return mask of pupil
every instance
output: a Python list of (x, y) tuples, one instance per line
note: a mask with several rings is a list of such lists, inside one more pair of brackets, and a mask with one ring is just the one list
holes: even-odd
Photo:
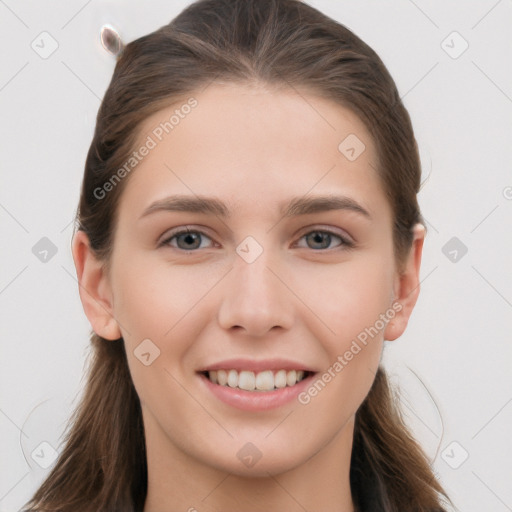
[(330, 235), (326, 233), (316, 232), (312, 235), (312, 236), (314, 243), (322, 243), (322, 240), (328, 244), (326, 246), (324, 242), (324, 247), (328, 246), (329, 244), (330, 239)]
[(195, 238), (197, 242), (198, 236), (198, 234), (194, 233), (188, 233), (184, 235), (183, 235), (185, 242), (185, 244), (194, 244), (194, 238)]

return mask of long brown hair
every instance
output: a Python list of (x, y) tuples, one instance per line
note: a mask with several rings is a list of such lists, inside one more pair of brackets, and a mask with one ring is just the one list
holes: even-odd
[[(134, 147), (141, 121), (178, 98), (182, 98), (218, 79), (240, 83), (261, 82), (274, 85), (303, 86), (350, 109), (359, 116), (373, 136), (379, 155), (379, 176), (394, 213), (393, 239), (396, 259), (400, 263), (411, 248), (413, 225), (422, 220), (417, 201), (421, 172), (418, 152), (410, 118), (400, 99), (395, 83), (377, 54), (346, 27), (299, 0), (200, 0), (190, 5), (169, 24), (128, 44), (119, 55), (112, 79), (99, 109), (94, 136), (87, 156), (76, 225), (88, 235), (93, 250), (108, 264), (116, 221), (116, 207), (129, 175), (104, 195), (97, 194), (127, 160)], [(147, 489), (147, 465), (141, 407), (129, 372), (123, 340), (109, 341), (92, 333), (92, 354), (86, 387), (66, 434), (64, 448), (55, 466), (28, 504), (27, 511), (92, 512), (106, 511), (139, 512), (143, 510)], [(425, 455), (402, 421), (397, 399), (390, 390), (385, 372), (379, 367), (374, 383), (356, 415), (350, 479), (354, 503), (359, 511), (411, 512), (442, 511), (442, 500), (450, 501), (434, 474)]]

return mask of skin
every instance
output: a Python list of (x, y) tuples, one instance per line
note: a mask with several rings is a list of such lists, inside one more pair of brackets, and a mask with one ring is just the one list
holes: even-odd
[[(72, 246), (84, 309), (96, 333), (107, 339), (124, 338), (132, 377), (141, 401), (148, 454), (148, 493), (144, 512), (193, 510), (204, 511), (353, 511), (349, 474), (355, 413), (370, 389), (381, 358), (384, 340), (394, 340), (403, 333), (419, 292), (419, 272), (424, 235), (423, 226), (415, 226), (413, 244), (402, 271), (397, 268), (392, 245), (392, 212), (377, 174), (378, 162), (375, 145), (360, 119), (348, 109), (305, 90), (277, 89), (259, 84), (216, 83), (193, 95), (199, 104), (135, 167), (122, 194), (109, 269), (91, 253), (86, 234), (77, 231)], [(307, 405), (295, 400), (276, 409), (258, 412), (242, 411), (220, 401), (205, 388), (195, 370), (224, 359), (238, 357), (254, 359), (290, 358), (322, 373), (350, 348), (352, 341), (396, 303), (402, 308), (371, 340)], [(349, 196), (370, 213), (370, 218), (351, 210), (332, 210), (283, 219), (277, 206), (293, 196), (332, 194)], [(224, 219), (213, 214), (161, 211), (140, 218), (149, 204), (172, 194), (215, 196), (225, 202), (232, 216)], [(348, 134), (355, 134), (367, 147), (355, 161), (349, 161), (337, 148)], [(247, 236), (253, 237), (264, 250), (254, 262), (248, 264), (235, 250)], [(148, 337), (160, 350), (160, 355), (147, 367), (133, 354), (138, 345)], [(147, 119), (141, 127), (141, 142), (180, 105), (174, 104)], [(181, 238), (159, 247), (159, 241), (169, 238), (170, 230), (181, 226), (204, 233), (195, 244)], [(263, 456), (251, 468), (243, 464), (236, 453), (250, 441)], [(331, 241), (319, 241), (304, 235), (324, 229), (333, 230)], [(346, 247), (336, 235), (351, 239), (355, 247)]]

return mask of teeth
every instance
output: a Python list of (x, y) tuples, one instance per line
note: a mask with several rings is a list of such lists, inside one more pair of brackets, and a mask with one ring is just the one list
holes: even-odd
[(287, 379), (286, 374), (288, 373), (284, 370), (280, 370), (275, 374), (274, 379), (274, 384), (276, 388), (282, 388), (286, 387), (287, 381)]
[[(256, 385), (256, 380), (255, 376), (253, 372), (245, 371), (241, 371), (238, 377), (238, 387), (241, 389), (251, 391), (255, 389)], [(236, 373), (233, 369), (232, 371)]]
[(270, 391), (276, 389), (293, 386), (305, 378), (305, 372), (302, 370), (293, 370), (289, 371), (283, 370), (278, 370), (275, 374), (270, 370), (255, 373), (251, 371), (239, 371), (232, 369), (230, 370), (214, 370), (207, 372), (209, 380), (214, 383), (224, 386), (228, 386), (232, 388), (237, 388), (249, 391)]
[[(274, 389), (274, 377), (272, 371), (264, 371), (258, 373), (256, 377), (256, 388), (259, 390), (268, 391)], [(244, 373), (246, 372), (241, 372)]]
[(296, 382), (297, 381), (296, 376), (296, 372), (297, 371), (293, 370), (288, 372), (287, 371), (286, 380), (288, 386), (293, 386)]
[(235, 370), (230, 370), (228, 374), (228, 382), (227, 380), (228, 386), (233, 388), (238, 386), (238, 372)]
[(211, 379), (215, 384), (215, 382), (219, 384), (219, 385), (226, 386), (228, 379), (227, 372), (224, 370), (218, 370), (216, 373), (216, 381), (212, 379), (212, 373), (214, 372), (209, 372), (210, 381)]

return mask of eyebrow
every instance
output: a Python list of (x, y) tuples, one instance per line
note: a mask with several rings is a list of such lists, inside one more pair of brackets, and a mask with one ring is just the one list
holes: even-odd
[[(326, 195), (309, 197), (297, 197), (293, 198), (287, 203), (281, 203), (280, 213), (284, 217), (288, 217), (304, 215), (335, 210), (347, 210), (356, 212), (369, 219), (372, 219), (370, 213), (352, 198), (346, 196)], [(231, 213), (225, 203), (217, 198), (204, 196), (174, 195), (154, 202), (149, 207), (145, 209), (140, 218), (145, 217), (155, 212), (170, 211), (211, 214), (225, 218), (231, 217)]]

